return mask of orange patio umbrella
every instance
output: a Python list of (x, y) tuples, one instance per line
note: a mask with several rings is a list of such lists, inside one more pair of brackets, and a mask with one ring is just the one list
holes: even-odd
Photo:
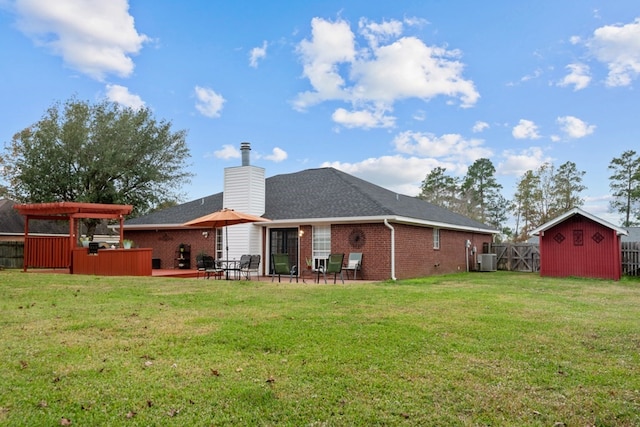
[(227, 208), (223, 209), (189, 221), (183, 224), (184, 226), (201, 227), (209, 227), (214, 228), (225, 227), (226, 233), (226, 254), (228, 260), (228, 230), (226, 227), (237, 224), (260, 222), (267, 222), (271, 220), (262, 217), (242, 212)]

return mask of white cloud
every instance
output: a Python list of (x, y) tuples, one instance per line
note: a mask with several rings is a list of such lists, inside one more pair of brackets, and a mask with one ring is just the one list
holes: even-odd
[(129, 6), (127, 0), (55, 0), (18, 0), (15, 4), (15, 10), (18, 15), (17, 27), (39, 45), (48, 48), (52, 53), (61, 57), (66, 65), (101, 81), (107, 74), (114, 74), (124, 78), (130, 76), (134, 68), (134, 63), (130, 56), (138, 53), (149, 39), (146, 35), (137, 33), (133, 17), (128, 13)]
[(524, 82), (536, 79), (542, 75), (543, 73), (542, 69), (538, 68), (531, 74), (526, 75), (521, 78), (521, 81)]
[(373, 111), (363, 110), (350, 112), (343, 108), (339, 108), (333, 113), (332, 117), (333, 121), (348, 128), (354, 128), (358, 127), (366, 129), (375, 128), (387, 128), (395, 126), (395, 117), (384, 115), (384, 111)]
[(106, 87), (106, 95), (108, 100), (136, 110), (144, 107), (145, 103), (140, 97), (140, 96), (130, 93), (128, 88), (120, 85), (112, 84), (108, 84)]
[(264, 40), (262, 47), (256, 47), (251, 50), (249, 56), (250, 66), (256, 69), (258, 65), (258, 61), (265, 58), (267, 54), (268, 43)]
[(640, 73), (640, 18), (636, 18), (634, 22), (624, 25), (609, 25), (601, 27), (595, 30), (592, 37), (586, 43), (591, 53), (595, 56), (597, 60), (606, 64), (609, 70), (606, 84), (612, 87), (629, 85), (633, 79), (637, 78)]
[(220, 117), (220, 113), (226, 100), (212, 89), (196, 86), (195, 88), (195, 92), (197, 100), (196, 105), (196, 109), (203, 115), (210, 118), (215, 118)]
[(427, 113), (423, 110), (418, 110), (413, 113), (412, 118), (417, 121), (422, 121), (426, 120), (427, 116)]
[(407, 157), (398, 155), (375, 158), (369, 158), (357, 163), (329, 162), (322, 163), (321, 167), (333, 167), (375, 184), (404, 195), (415, 196), (420, 193), (420, 185), (429, 171), (438, 166), (446, 168), (448, 173), (459, 174), (465, 173), (467, 166), (463, 164), (459, 164), (448, 162), (443, 162), (433, 158)]
[(513, 128), (512, 133), (513, 137), (517, 139), (536, 139), (540, 138), (537, 125), (533, 121), (521, 119), (518, 124)]
[(379, 43), (401, 35), (403, 31), (403, 23), (397, 20), (383, 21), (382, 23), (370, 22), (365, 18), (361, 18), (358, 25), (360, 32), (368, 41), (370, 46), (377, 47)]
[[(360, 21), (359, 28), (365, 47), (359, 47), (349, 24), (343, 20), (332, 22), (316, 17), (312, 21), (312, 38), (302, 40), (297, 47), (303, 66), (303, 75), (312, 86), (312, 90), (299, 93), (293, 102), (294, 108), (301, 110), (327, 100), (342, 101), (351, 104), (355, 111), (391, 111), (396, 101), (408, 98), (416, 98), (427, 100), (440, 96), (458, 99), (463, 108), (474, 106), (479, 97), (473, 82), (462, 77), (464, 65), (459, 61), (460, 52), (439, 47), (429, 46), (416, 37), (400, 37), (406, 22), (392, 21), (374, 23), (364, 20)], [(338, 119), (346, 119), (344, 108), (338, 115), (333, 115)], [(370, 127), (370, 121), (364, 120), (362, 125)], [(345, 123), (355, 124), (351, 119)]]
[(229, 144), (224, 144), (221, 150), (214, 151), (214, 157), (225, 160), (233, 159), (242, 157), (240, 151), (233, 146)]
[(351, 31), (348, 22), (340, 21), (334, 23), (318, 18), (313, 18), (311, 23), (312, 27), (312, 37), (311, 41), (305, 39), (299, 43), (297, 50), (303, 60), (303, 74), (309, 81), (314, 89), (313, 92), (300, 93), (293, 106), (302, 111), (307, 107), (328, 99), (344, 99), (345, 95), (343, 87), (345, 83), (338, 70), (338, 64), (346, 62), (351, 62), (355, 57), (354, 35)]
[(478, 133), (482, 132), (490, 127), (490, 126), (487, 122), (481, 121), (476, 121), (474, 125), (473, 124), (472, 132), (474, 133)]
[(567, 137), (574, 139), (581, 138), (591, 134), (595, 131), (596, 125), (590, 125), (578, 118), (571, 116), (557, 117), (557, 123), (561, 126), (561, 130), (564, 132)]
[(393, 141), (396, 150), (400, 153), (438, 158), (443, 158), (444, 160), (459, 163), (471, 163), (480, 158), (490, 157), (493, 153), (491, 150), (483, 146), (484, 141), (479, 139), (466, 139), (458, 134), (446, 134), (439, 137), (429, 133), (425, 133), (409, 131), (405, 131), (397, 135)]
[(535, 170), (541, 165), (547, 162), (552, 162), (552, 159), (544, 154), (543, 150), (539, 147), (530, 147), (522, 151), (506, 150), (501, 154), (505, 159), (496, 166), (496, 173), (499, 175), (511, 175), (520, 176), (529, 170)]
[(373, 52), (375, 57), (371, 60), (358, 60), (352, 64), (351, 76), (357, 81), (352, 90), (352, 96), (359, 101), (377, 101), (392, 103), (398, 100), (412, 97), (427, 100), (440, 95), (459, 98), (463, 107), (470, 107), (477, 102), (479, 95), (471, 81), (462, 78), (463, 64), (456, 60), (461, 54), (456, 51), (448, 51), (442, 48), (426, 46), (420, 39), (413, 37), (404, 37), (391, 44), (378, 47)]
[(586, 64), (576, 63), (574, 64), (570, 64), (565, 67), (571, 72), (561, 80), (557, 85), (564, 87), (572, 85), (574, 86), (574, 92), (586, 88), (590, 84), (591, 78), (589, 74), (589, 68)]
[(278, 147), (275, 147), (272, 151), (272, 153), (263, 157), (267, 160), (269, 160), (277, 163), (285, 160), (289, 157), (288, 156), (287, 152)]

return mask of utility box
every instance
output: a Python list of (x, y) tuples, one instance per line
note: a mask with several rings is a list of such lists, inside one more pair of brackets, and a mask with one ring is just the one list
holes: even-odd
[(497, 269), (497, 254), (478, 254), (478, 270), (483, 272), (496, 271)]

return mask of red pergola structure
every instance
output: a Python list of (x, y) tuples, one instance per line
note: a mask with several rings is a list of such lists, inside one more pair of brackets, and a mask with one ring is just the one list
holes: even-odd
[(120, 223), (119, 231), (121, 244), (124, 237), (124, 231), (123, 227), (125, 215), (129, 215), (134, 207), (130, 205), (103, 204), (72, 202), (52, 202), (48, 203), (26, 204), (16, 204), (13, 208), (26, 217), (25, 226), (25, 255), (24, 272), (33, 260), (33, 254), (40, 251), (34, 251), (30, 248), (29, 229), (29, 221), (33, 219), (42, 220), (68, 220), (70, 224), (70, 230), (67, 244), (63, 243), (59, 249), (63, 252), (64, 265), (37, 265), (48, 267), (71, 267), (71, 252), (76, 245), (77, 237), (78, 221), (85, 218), (104, 219), (118, 219)]

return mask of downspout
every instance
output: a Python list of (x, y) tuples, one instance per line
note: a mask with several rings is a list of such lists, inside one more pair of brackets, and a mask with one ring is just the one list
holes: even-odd
[(397, 279), (395, 275), (395, 229), (391, 226), (386, 218), (384, 220), (384, 225), (391, 230), (391, 248), (390, 252), (391, 268), (391, 279), (394, 281), (398, 280)]

